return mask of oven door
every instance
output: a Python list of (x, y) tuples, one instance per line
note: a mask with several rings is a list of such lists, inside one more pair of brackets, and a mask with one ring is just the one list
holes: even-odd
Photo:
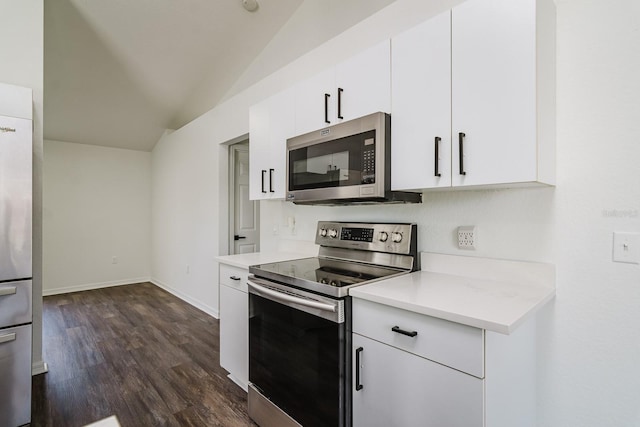
[(351, 363), (346, 359), (350, 356), (345, 317), (345, 299), (337, 300), (294, 289), (287, 286), (253, 277), (248, 280), (249, 292), (249, 384), (259, 393), (249, 392), (249, 415), (262, 426), (283, 425), (282, 418), (264, 417), (265, 410), (259, 408), (270, 405), (275, 412), (282, 411), (298, 423), (306, 427), (319, 426), (344, 426), (350, 424), (350, 406), (347, 396), (351, 386), (346, 382)]

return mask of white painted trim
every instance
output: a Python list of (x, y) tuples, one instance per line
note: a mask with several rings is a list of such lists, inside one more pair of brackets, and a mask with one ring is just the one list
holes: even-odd
[(184, 301), (197, 308), (203, 311), (213, 317), (219, 320), (219, 310), (202, 303), (203, 302), (198, 301), (183, 293), (155, 278), (151, 278), (149, 281), (155, 285), (163, 289)]
[(47, 296), (89, 290), (104, 288), (109, 287), (133, 284), (145, 282), (150, 282), (151, 278), (147, 276), (147, 277), (132, 278), (128, 279), (113, 281), (93, 283), (86, 284), (67, 287), (62, 288), (48, 289), (43, 289), (43, 296)]
[(43, 374), (48, 372), (48, 367), (47, 363), (42, 360), (31, 363), (33, 364), (32, 365), (32, 376)]

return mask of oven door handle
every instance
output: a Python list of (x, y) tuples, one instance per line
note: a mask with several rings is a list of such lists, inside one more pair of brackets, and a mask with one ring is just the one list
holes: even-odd
[(336, 306), (329, 304), (298, 297), (273, 290), (257, 284), (248, 280), (246, 284), (258, 293), (284, 303), (292, 303), (312, 308), (320, 309), (321, 310), (336, 313)]

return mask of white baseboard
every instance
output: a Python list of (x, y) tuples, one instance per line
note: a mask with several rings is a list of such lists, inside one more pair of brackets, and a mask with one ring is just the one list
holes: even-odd
[(74, 292), (90, 290), (131, 284), (151, 281), (151, 277), (139, 277), (137, 278), (133, 278), (121, 280), (104, 282), (86, 284), (67, 287), (62, 288), (48, 289), (43, 289), (43, 296), (46, 296), (62, 294)]
[(151, 278), (149, 281), (159, 287), (163, 289), (186, 302), (195, 307), (203, 311), (213, 317), (219, 320), (219, 313), (218, 309), (207, 305), (200, 302), (183, 293), (155, 278)]
[(37, 361), (32, 363), (32, 376), (38, 375), (40, 374), (47, 373), (48, 371), (48, 367), (47, 363), (41, 360), (42, 361)]

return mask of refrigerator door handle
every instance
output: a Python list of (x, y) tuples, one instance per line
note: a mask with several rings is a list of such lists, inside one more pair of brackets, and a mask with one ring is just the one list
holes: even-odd
[(15, 341), (16, 339), (16, 334), (14, 333), (9, 333), (11, 334), (0, 335), (0, 344), (6, 343), (11, 341)]
[(11, 287), (6, 287), (0, 288), (0, 296), (4, 296), (16, 294), (17, 290), (17, 287), (15, 286)]

